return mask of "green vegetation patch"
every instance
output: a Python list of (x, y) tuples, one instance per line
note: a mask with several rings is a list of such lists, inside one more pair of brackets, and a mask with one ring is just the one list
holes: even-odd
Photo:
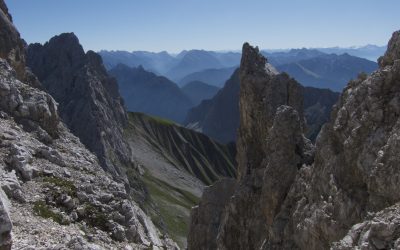
[(190, 220), (189, 216), (191, 208), (199, 203), (199, 198), (187, 191), (171, 186), (165, 182), (158, 179), (147, 173), (144, 176), (144, 181), (150, 194), (151, 200), (157, 207), (159, 213), (151, 216), (154, 223), (157, 225), (163, 224), (166, 232), (183, 248), (186, 243), (185, 241), (188, 233)]
[(98, 208), (90, 204), (86, 204), (84, 210), (85, 208), (85, 217), (84, 219), (90, 226), (99, 228), (100, 229), (104, 231), (107, 231), (108, 228), (107, 227), (108, 219), (106, 215)]
[(63, 218), (62, 214), (52, 211), (51, 209), (44, 201), (40, 200), (34, 203), (33, 209), (34, 211), (37, 215), (47, 219), (51, 218), (54, 221), (62, 225), (67, 225), (71, 223)]
[(61, 190), (67, 194), (72, 197), (76, 197), (77, 188), (76, 187), (73, 182), (66, 180), (62, 178), (56, 177), (43, 177), (43, 180), (44, 182), (52, 184), (60, 188), (61, 188)]
[(155, 122), (159, 123), (160, 124), (168, 126), (171, 125), (175, 125), (175, 123), (173, 121), (166, 119), (154, 116), (150, 116), (149, 118)]

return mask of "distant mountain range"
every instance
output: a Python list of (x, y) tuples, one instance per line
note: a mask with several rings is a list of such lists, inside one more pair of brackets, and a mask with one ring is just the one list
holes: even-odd
[(113, 68), (119, 64), (124, 64), (130, 67), (136, 67), (141, 66), (147, 70), (157, 74), (162, 74), (168, 71), (177, 61), (177, 59), (166, 52), (152, 53), (154, 52), (136, 51), (132, 52), (122, 51), (103, 51), (98, 52), (102, 56), (105, 67), (109, 70)]
[(207, 69), (216, 69), (223, 68), (224, 66), (219, 59), (209, 52), (201, 50), (192, 50), (185, 53), (176, 65), (173, 66), (169, 71), (165, 72), (165, 76), (166, 76), (172, 80), (177, 82), (181, 80), (181, 79), (189, 74)]
[(191, 108), (193, 105), (192, 101), (185, 95), (177, 85), (168, 79), (162, 76), (158, 76), (151, 72), (146, 71), (143, 67), (132, 68), (122, 64), (119, 64), (108, 72), (110, 75), (116, 78), (119, 86), (119, 90), (125, 102), (125, 105), (128, 111), (140, 112), (169, 119), (178, 122), (182, 122), (185, 117), (187, 110)]
[[(200, 50), (191, 50), (172, 56), (165, 52), (156, 53), (144, 52), (113, 52), (101, 51), (106, 67), (115, 66), (109, 70), (111, 76), (116, 78), (127, 109), (133, 112), (141, 112), (171, 120), (201, 129), (205, 133), (224, 142), (229, 142), (233, 138), (237, 130), (227, 128), (238, 121), (230, 119), (229, 115), (236, 107), (226, 106), (227, 98), (235, 98), (239, 90), (238, 78), (231, 78), (222, 91), (218, 91), (232, 75), (236, 67), (231, 65), (239, 65), (240, 53), (230, 52), (216, 52)], [(365, 59), (345, 54), (339, 55), (326, 53), (313, 49), (294, 49), (289, 51), (271, 53), (267, 51), (261, 52), (267, 57), (269, 62), (282, 72), (286, 72), (304, 86), (341, 91), (351, 79), (355, 78), (362, 72), (370, 73), (378, 67), (376, 63)], [(196, 118), (205, 108), (215, 106), (204, 118)], [(221, 124), (214, 122), (219, 118), (221, 123), (232, 123), (230, 124)], [(189, 109), (199, 105), (195, 108), (188, 113)]]
[(201, 81), (217, 87), (223, 87), (226, 81), (232, 74), (237, 67), (228, 67), (230, 68), (212, 69), (208, 69), (190, 74), (186, 76), (178, 82), (178, 86), (179, 84), (181, 86), (193, 81)]
[[(297, 49), (278, 51), (272, 50), (266, 50), (262, 51), (263, 55), (267, 57), (270, 63), (276, 67), (279, 71), (285, 71), (305, 86), (310, 86), (324, 88), (329, 88), (336, 91), (341, 90), (346, 83), (351, 79), (356, 77), (361, 72), (369, 73), (377, 68), (377, 64), (371, 60), (376, 60), (376, 58), (383, 54), (385, 47), (370, 45), (357, 48), (343, 48)], [(165, 52), (156, 53), (139, 51), (130, 52), (122, 51), (103, 51), (99, 52), (102, 57), (107, 68), (110, 69), (120, 63), (125, 64), (131, 67), (137, 67), (141, 65), (145, 70), (164, 76), (181, 86), (193, 81), (200, 81), (210, 85), (221, 87), (233, 72), (235, 68), (239, 65), (241, 56), (240, 52), (220, 52), (200, 50), (190, 50), (188, 51), (183, 51), (177, 55), (172, 55)]]
[(275, 67), (280, 65), (298, 62), (299, 61), (318, 57), (326, 54), (318, 50), (312, 49), (308, 49), (302, 48), (304, 49), (292, 49), (288, 51), (280, 52), (271, 52), (263, 51), (262, 53), (268, 60), (268, 62), (275, 66)]
[(110, 70), (109, 74), (117, 80), (119, 87), (119, 91), (125, 102), (125, 106), (129, 112), (140, 112), (170, 120), (179, 123), (183, 122), (189, 109), (201, 103), (203, 100), (212, 98), (217, 93), (220, 88), (210, 85), (200, 81), (192, 81), (180, 88), (173, 82), (167, 78), (145, 70), (142, 66), (136, 67), (130, 67), (123, 64), (119, 64)]
[[(104, 50), (99, 52), (103, 59), (105, 67), (109, 70), (120, 64), (124, 64), (131, 67), (136, 67), (141, 66), (148, 71), (155, 73), (158, 75), (163, 75), (178, 83), (186, 76), (196, 72), (200, 72), (209, 69), (214, 69), (231, 68), (239, 65), (241, 54), (236, 52), (219, 52), (200, 50), (195, 50), (183, 51), (177, 55), (173, 56), (166, 52), (152, 53), (154, 52), (136, 51), (132, 52), (122, 51), (106, 51)], [(193, 79), (197, 81), (202, 79)], [(189, 82), (187, 81), (181, 85)]]
[(378, 58), (384, 54), (387, 48), (387, 46), (366, 45), (367, 46), (356, 47), (340, 48), (342, 47), (321, 48), (317, 48), (317, 50), (321, 51), (328, 54), (333, 53), (338, 55), (346, 53), (350, 54), (350, 55), (359, 57), (367, 59), (376, 62)]
[(300, 83), (305, 86), (309, 86), (319, 88), (328, 88), (335, 91), (341, 91), (351, 79), (355, 79), (359, 73), (364, 72), (369, 74), (378, 68), (377, 63), (347, 54), (338, 55), (334, 54), (322, 54), (317, 56), (299, 60), (283, 64), (274, 64), (273, 62), (277, 57), (271, 57), (271, 63), (281, 72), (285, 72), (296, 79)]

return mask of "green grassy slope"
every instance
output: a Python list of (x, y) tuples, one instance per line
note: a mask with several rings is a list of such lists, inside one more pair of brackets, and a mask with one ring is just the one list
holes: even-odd
[(149, 196), (145, 203), (145, 209), (155, 223), (163, 232), (167, 233), (179, 244), (181, 248), (185, 249), (189, 223), (190, 209), (197, 204), (201, 196), (203, 187), (211, 184), (221, 177), (236, 177), (234, 157), (235, 153), (235, 147), (220, 144), (202, 134), (179, 126), (168, 120), (152, 117), (139, 113), (129, 113), (129, 127), (125, 130), (125, 135), (131, 146), (134, 156), (140, 167), (144, 169), (142, 179), (146, 185)]
[(236, 177), (234, 160), (235, 154), (235, 147), (221, 144), (200, 133), (185, 128), (177, 125), (167, 120), (158, 118), (150, 117), (140, 113), (129, 113), (129, 119), (132, 130), (137, 132), (139, 128), (145, 130), (142, 136), (165, 156), (175, 166), (179, 168), (183, 167), (187, 172), (201, 180), (204, 184), (209, 185), (218, 180), (221, 176), (232, 177)]

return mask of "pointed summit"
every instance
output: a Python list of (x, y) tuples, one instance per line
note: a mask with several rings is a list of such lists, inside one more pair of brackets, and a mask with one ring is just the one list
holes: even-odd
[(388, 65), (393, 65), (394, 61), (400, 59), (400, 31), (395, 31), (392, 35), (387, 47), (387, 51), (386, 51), (385, 55), (379, 58), (378, 61), (380, 67), (384, 67)]
[(258, 48), (259, 47), (252, 47), (249, 43), (245, 42), (243, 46), (242, 51), (242, 55), (241, 64), (240, 66), (242, 74), (246, 74), (255, 75), (260, 74), (264, 75), (265, 73), (268, 75), (274, 75), (278, 74), (278, 71), (270, 64), (268, 62), (267, 58), (264, 57), (260, 52)]

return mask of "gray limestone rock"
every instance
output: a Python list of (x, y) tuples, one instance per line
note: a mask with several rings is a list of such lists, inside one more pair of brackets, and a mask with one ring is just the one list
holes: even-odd
[(14, 116), (16, 120), (23, 124), (26, 129), (31, 130), (36, 130), (41, 127), (49, 134), (54, 137), (56, 137), (58, 133), (59, 118), (58, 116), (56, 103), (49, 95), (37, 89), (24, 84), (17, 79), (15, 71), (11, 67), (5, 60), (0, 59), (0, 76), (2, 80), (0, 83), (0, 108), (9, 114)]
[(396, 204), (379, 212), (374, 215), (373, 218), (369, 219), (357, 224), (353, 225), (344, 237), (339, 241), (332, 244), (332, 249), (337, 250), (364, 249), (399, 249), (400, 245), (400, 238), (398, 233), (400, 230), (400, 209), (399, 204)]
[(11, 239), (11, 231), (13, 226), (12, 223), (9, 212), (10, 204), (8, 200), (6, 195), (0, 187), (0, 249), (4, 250), (8, 250), (11, 249), (12, 240)]
[(188, 240), (188, 249), (202, 249), (206, 250), (211, 249), (216, 249), (216, 242), (219, 226), (225, 206), (227, 205), (236, 187), (236, 180), (225, 178), (218, 181), (211, 186), (205, 188), (200, 204), (196, 207), (192, 208), (190, 230)]

